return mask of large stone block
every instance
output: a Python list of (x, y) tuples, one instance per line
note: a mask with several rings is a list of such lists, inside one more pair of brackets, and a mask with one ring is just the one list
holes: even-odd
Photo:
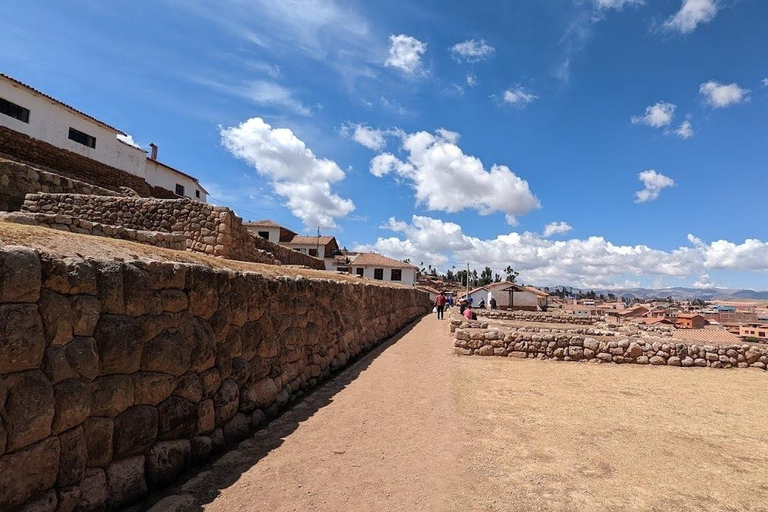
[(58, 500), (56, 490), (50, 489), (42, 495), (35, 498), (25, 504), (18, 512), (57, 512), (57, 508)]
[(50, 347), (46, 349), (42, 364), (42, 368), (46, 375), (54, 384), (67, 379), (78, 379), (86, 381), (93, 381), (99, 374), (99, 364), (97, 346), (94, 338), (79, 337), (62, 347)]
[(0, 303), (32, 303), (37, 302), (40, 293), (42, 278), (41, 262), (37, 251), (26, 247), (8, 245), (1, 248), (0, 255)]
[(148, 484), (150, 488), (155, 489), (161, 488), (173, 482), (178, 476), (189, 468), (191, 463), (191, 444), (189, 440), (175, 440), (171, 441), (160, 442), (153, 446), (147, 455), (146, 474)]
[(106, 470), (108, 497), (107, 503), (110, 510), (116, 510), (131, 504), (137, 501), (146, 494), (148, 489), (145, 478), (145, 460), (144, 456), (135, 456), (112, 463)]
[(125, 265), (123, 272), (123, 289), (125, 304), (125, 314), (136, 317), (147, 314), (159, 314), (163, 311), (161, 298), (159, 293), (152, 289), (152, 278), (148, 272), (131, 263)]
[(52, 387), (43, 373), (38, 369), (7, 375), (0, 384), (1, 389), (4, 385), (6, 395), (4, 408), (0, 408), (0, 412), (7, 434), (7, 452), (13, 451), (50, 436), (52, 432), (52, 424), (54, 416), (54, 396)]
[(236, 413), (230, 421), (223, 426), (223, 431), (226, 442), (228, 446), (233, 446), (248, 437), (250, 433), (250, 420), (248, 416), (242, 413)]
[(213, 367), (215, 363), (217, 343), (213, 331), (207, 321), (196, 318), (192, 322), (191, 339), (192, 343), (191, 366), (192, 370), (199, 373)]
[(73, 485), (79, 484), (84, 474), (88, 459), (87, 446), (84, 431), (82, 426), (78, 426), (59, 435), (60, 443), (60, 460), (56, 485), (59, 487), (67, 487)]
[(0, 306), (0, 374), (9, 373), (38, 368), (42, 360), (46, 345), (43, 330), (43, 324), (36, 305), (32, 304), (6, 304)]
[(84, 422), (83, 427), (87, 447), (88, 463), (88, 467), (99, 467), (103, 468), (107, 467), (112, 460), (114, 431), (114, 421), (110, 418), (89, 418)]
[(203, 398), (210, 398), (219, 388), (221, 384), (221, 379), (220, 372), (214, 367), (199, 374), (203, 393)]
[(173, 391), (176, 384), (176, 380), (173, 376), (164, 373), (148, 372), (138, 372), (132, 375), (134, 386), (134, 400), (136, 405), (156, 405), (170, 396)]
[(158, 406), (159, 422), (158, 435), (161, 440), (179, 439), (191, 437), (194, 433), (197, 423), (197, 406), (183, 398), (174, 395), (167, 399)]
[(44, 328), (46, 339), (49, 345), (55, 347), (64, 345), (73, 339), (73, 333), (74, 317), (69, 300), (63, 295), (47, 290), (43, 290), (40, 297), (39, 306)]
[(101, 307), (101, 303), (96, 297), (87, 295), (79, 295), (70, 298), (71, 308), (74, 317), (73, 330), (75, 336), (93, 336), (99, 318)]
[(35, 494), (51, 488), (56, 481), (58, 473), (60, 450), (60, 443), (58, 437), (51, 437), (18, 451), (0, 457), (0, 510), (8, 510), (25, 502)]
[(94, 268), (90, 263), (78, 258), (69, 258), (60, 259), (43, 255), (41, 259), (43, 270), (43, 287), (58, 293), (68, 295), (84, 294), (89, 295), (96, 295), (96, 273)]
[(101, 469), (91, 468), (85, 471), (86, 473), (80, 485), (80, 501), (77, 510), (80, 512), (103, 512), (107, 506), (108, 493), (107, 480), (105, 471)]
[(131, 317), (122, 315), (101, 315), (95, 330), (94, 336), (98, 347), (101, 369), (101, 373), (105, 375), (114, 374), (127, 374), (140, 370), (143, 346), (143, 334), (139, 323)]
[(123, 281), (123, 272), (124, 264), (116, 262), (107, 261), (105, 262), (97, 262), (98, 274), (97, 273), (98, 287), (98, 298), (101, 304), (101, 312), (111, 314), (125, 314), (125, 305)]
[(97, 378), (93, 383), (92, 389), (91, 412), (92, 416), (108, 417), (113, 418), (134, 404), (134, 390), (133, 381), (130, 375), (112, 375)]
[(237, 411), (239, 403), (239, 390), (236, 383), (232, 380), (227, 379), (223, 382), (220, 388), (213, 397), (215, 407), (216, 425), (222, 425), (230, 420)]
[(146, 371), (154, 371), (167, 373), (178, 377), (184, 374), (190, 367), (193, 347), (185, 337), (182, 332), (177, 329), (167, 329), (149, 341), (144, 345), (141, 368)]
[(195, 404), (199, 403), (202, 399), (203, 393), (202, 385), (199, 376), (193, 372), (189, 372), (179, 379), (173, 394), (180, 396)]
[(215, 410), (214, 401), (211, 399), (202, 400), (198, 405), (196, 434), (208, 433), (214, 430), (215, 426)]
[(155, 407), (144, 405), (136, 405), (128, 409), (116, 417), (114, 421), (114, 457), (118, 459), (131, 455), (141, 453), (153, 444), (157, 437), (158, 429), (158, 412)]
[(82, 423), (88, 418), (91, 408), (91, 395), (89, 383), (73, 379), (68, 379), (54, 386), (55, 412), (52, 426), (52, 430), (55, 435)]

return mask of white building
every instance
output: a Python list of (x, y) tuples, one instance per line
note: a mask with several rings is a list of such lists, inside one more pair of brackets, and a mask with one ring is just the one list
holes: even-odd
[(549, 294), (530, 286), (522, 286), (508, 282), (497, 282), (473, 289), (469, 292), (469, 296), (473, 298), (473, 306), (477, 306), (482, 299), (485, 303), (486, 308), (490, 308), (490, 300), (495, 298), (498, 308), (505, 309), (527, 310), (534, 311), (542, 311), (547, 309)]
[(153, 158), (148, 157), (144, 150), (122, 141), (117, 136), (126, 137), (125, 133), (0, 72), (0, 126), (68, 151), (142, 178), (150, 185), (164, 188), (177, 194), (205, 202), (207, 198), (207, 192), (195, 178), (156, 161), (156, 146), (153, 147)]
[(353, 274), (365, 278), (403, 284), (413, 286), (416, 280), (417, 267), (404, 262), (395, 260), (375, 253), (361, 253), (354, 258), (349, 266), (352, 270)]
[(287, 242), (297, 235), (296, 233), (288, 229), (281, 226), (274, 221), (267, 219), (262, 220), (246, 222), (242, 224), (252, 233), (273, 243)]
[(281, 241), (279, 244), (296, 251), (324, 260), (326, 270), (335, 271), (337, 267), (335, 258), (340, 252), (338, 244), (334, 236), (311, 236), (295, 235), (288, 241)]

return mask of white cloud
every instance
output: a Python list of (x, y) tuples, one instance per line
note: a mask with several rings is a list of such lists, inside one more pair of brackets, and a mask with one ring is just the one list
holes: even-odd
[(715, 108), (721, 108), (740, 103), (749, 101), (749, 90), (740, 88), (736, 83), (728, 84), (724, 84), (714, 81), (710, 81), (700, 85), (700, 93), (705, 96), (705, 101), (711, 106)]
[(684, 34), (692, 33), (700, 24), (708, 23), (714, 19), (720, 8), (720, 4), (719, 0), (683, 0), (680, 10), (668, 19), (664, 24), (665, 29), (678, 31)]
[(233, 84), (202, 79), (194, 79), (195, 82), (200, 84), (234, 96), (239, 96), (259, 105), (288, 110), (303, 116), (310, 116), (312, 111), (301, 102), (295, 98), (291, 90), (275, 82), (263, 80), (253, 80), (248, 82), (237, 84)]
[(489, 45), (482, 39), (470, 39), (456, 44), (450, 48), (451, 55), (456, 61), (461, 62), (476, 63), (487, 59), (491, 57), (495, 51), (495, 48)]
[(543, 237), (548, 238), (554, 235), (567, 233), (573, 230), (573, 227), (567, 223), (562, 221), (560, 222), (553, 222), (546, 225), (543, 232)]
[(122, 142), (123, 142), (131, 146), (141, 149), (144, 149), (137, 143), (136, 143), (132, 136), (129, 134), (117, 134), (116, 138)]
[(638, 177), (645, 187), (643, 189), (635, 193), (636, 199), (635, 203), (643, 203), (657, 199), (663, 189), (674, 186), (675, 182), (670, 178), (659, 173), (654, 170), (646, 170), (639, 173)]
[(691, 124), (689, 120), (685, 120), (679, 127), (671, 132), (675, 135), (683, 139), (688, 139), (694, 135), (694, 131)]
[[(479, 84), (477, 77), (472, 73), (468, 73), (466, 76), (466, 82), (469, 87), (474, 87)], [(768, 84), (768, 77), (765, 81), (767, 86)]]
[(662, 101), (646, 108), (645, 115), (641, 116), (633, 116), (631, 120), (633, 124), (644, 124), (655, 128), (659, 128), (667, 126), (672, 122), (676, 108), (677, 107), (673, 104)]
[(361, 124), (345, 123), (341, 128), (341, 134), (345, 137), (350, 138), (356, 142), (374, 151), (380, 151), (386, 147), (386, 140), (385, 138), (386, 132), (380, 129), (374, 129), (369, 126)]
[(262, 119), (257, 117), (249, 119), (237, 126), (220, 129), (223, 145), (230, 153), (254, 167), (259, 174), (269, 179), (275, 192), (286, 200), (285, 204), (295, 216), (301, 219), (307, 229), (336, 227), (336, 219), (347, 215), (355, 209), (352, 200), (343, 198), (332, 192), (331, 185), (344, 179), (345, 173), (334, 161), (317, 157), (291, 130), (283, 128), (273, 128)]
[(525, 90), (520, 84), (505, 91), (503, 95), (503, 101), (506, 103), (521, 107), (522, 107), (534, 101), (539, 97), (525, 91)]
[(594, 6), (598, 9), (604, 10), (611, 9), (621, 10), (626, 6), (639, 5), (643, 5), (645, 0), (593, 0)]
[(458, 224), (427, 217), (413, 216), (410, 223), (390, 218), (383, 227), (401, 234), (400, 237), (379, 238), (374, 244), (359, 246), (355, 249), (379, 252), (399, 259), (408, 258), (413, 262), (436, 265), (444, 269), (453, 264), (463, 267), (468, 261), (472, 268), (479, 270), (486, 266), (501, 274), (508, 264), (521, 273), (521, 281), (538, 285), (569, 285), (585, 287), (612, 287), (619, 283), (625, 283), (636, 277), (656, 276), (683, 279), (698, 279), (699, 283), (706, 282), (700, 278), (712, 270), (742, 270), (768, 273), (768, 243), (757, 240), (747, 240), (739, 244), (722, 240), (706, 243), (689, 234), (692, 246), (680, 247), (669, 252), (642, 245), (616, 245), (602, 237), (591, 237), (584, 239), (550, 240), (531, 232), (503, 234), (491, 239), (482, 239), (466, 235)]
[(466, 209), (474, 209), (484, 216), (498, 211), (513, 216), (524, 214), (541, 206), (538, 199), (532, 194), (526, 181), (520, 178), (505, 165), (494, 165), (487, 171), (479, 158), (464, 153), (458, 145), (459, 134), (439, 128), (434, 135), (424, 131), (410, 134), (402, 134), (402, 148), (408, 155), (406, 163), (390, 153), (380, 154), (371, 160), (370, 171), (374, 176), (381, 177), (391, 173), (410, 182), (415, 190), (417, 202), (425, 205), (430, 210), (456, 212)]
[(711, 279), (709, 274), (705, 273), (700, 276), (695, 282), (693, 282), (691, 286), (694, 288), (703, 289), (717, 288), (718, 287)]
[(761, 82), (763, 86), (764, 87), (768, 87), (768, 78), (764, 78)]
[(389, 42), (388, 57), (384, 66), (393, 67), (409, 74), (413, 74), (420, 70), (422, 66), (421, 58), (425, 53), (427, 49), (427, 44), (411, 36), (401, 34), (389, 36)]

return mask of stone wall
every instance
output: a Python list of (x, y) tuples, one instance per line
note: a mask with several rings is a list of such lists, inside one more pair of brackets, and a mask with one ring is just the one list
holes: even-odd
[(563, 323), (579, 325), (591, 325), (598, 321), (598, 318), (580, 318), (568, 315), (563, 315), (550, 313), (521, 311), (489, 310), (487, 309), (473, 308), (473, 312), (479, 317), (483, 317), (491, 319), (521, 321), (547, 323)]
[(300, 265), (319, 270), (325, 270), (325, 264), (323, 260), (295, 251), (271, 242), (257, 235), (251, 233), (255, 246), (260, 249), (270, 253), (284, 265)]
[(182, 234), (187, 237), (187, 250), (235, 260), (273, 264), (277, 262), (272, 255), (256, 248), (251, 235), (242, 224), (242, 220), (231, 210), (225, 207), (215, 206), (186, 198), (169, 200), (129, 197), (106, 197), (91, 195), (61, 194), (29, 194), (26, 199), (21, 211), (36, 213), (43, 213), (68, 216), (96, 223), (138, 230)]
[(96, 223), (64, 215), (57, 215), (38, 213), (14, 212), (12, 213), (0, 213), (0, 220), (28, 225), (37, 225), (74, 233), (120, 239), (131, 241), (173, 250), (186, 250), (187, 238), (184, 234), (165, 233), (130, 229), (119, 226), (113, 226)]
[(733, 368), (756, 368), (765, 370), (768, 363), (768, 350), (744, 344), (719, 347), (675, 342), (671, 340), (652, 340), (637, 338), (590, 337), (581, 333), (565, 332), (536, 332), (531, 329), (496, 330), (456, 328), (461, 326), (462, 320), (452, 320), (454, 331), (454, 351), (460, 355), (472, 355), (548, 359), (602, 363), (661, 365), (689, 367)]
[(278, 413), (287, 403), (432, 308), (429, 300), (415, 289), (297, 276), (272, 277), (185, 264), (142, 261), (101, 261), (53, 257), (28, 248), (7, 246), (0, 248), (0, 511), (27, 505), (29, 510), (89, 511), (121, 509), (150, 491), (168, 485), (187, 469), (248, 436), (250, 431)]
[(144, 179), (140, 177), (64, 149), (58, 148), (48, 143), (38, 140), (5, 127), (0, 126), (0, 152), (11, 157), (33, 165), (41, 165), (49, 168), (64, 176), (96, 185), (119, 192), (120, 187), (128, 187), (134, 190), (142, 196), (151, 196), (151, 189)]
[(122, 195), (116, 192), (81, 181), (65, 177), (55, 173), (36, 168), (14, 161), (0, 158), (0, 211), (18, 211), (23, 204), (26, 194), (40, 192), (53, 193), (93, 194), (109, 196)]

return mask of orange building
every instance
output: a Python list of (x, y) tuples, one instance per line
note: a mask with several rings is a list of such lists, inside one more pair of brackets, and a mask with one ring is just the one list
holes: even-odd
[(706, 319), (702, 315), (696, 314), (679, 314), (676, 319), (676, 327), (683, 329), (700, 329), (704, 328), (707, 323)]

